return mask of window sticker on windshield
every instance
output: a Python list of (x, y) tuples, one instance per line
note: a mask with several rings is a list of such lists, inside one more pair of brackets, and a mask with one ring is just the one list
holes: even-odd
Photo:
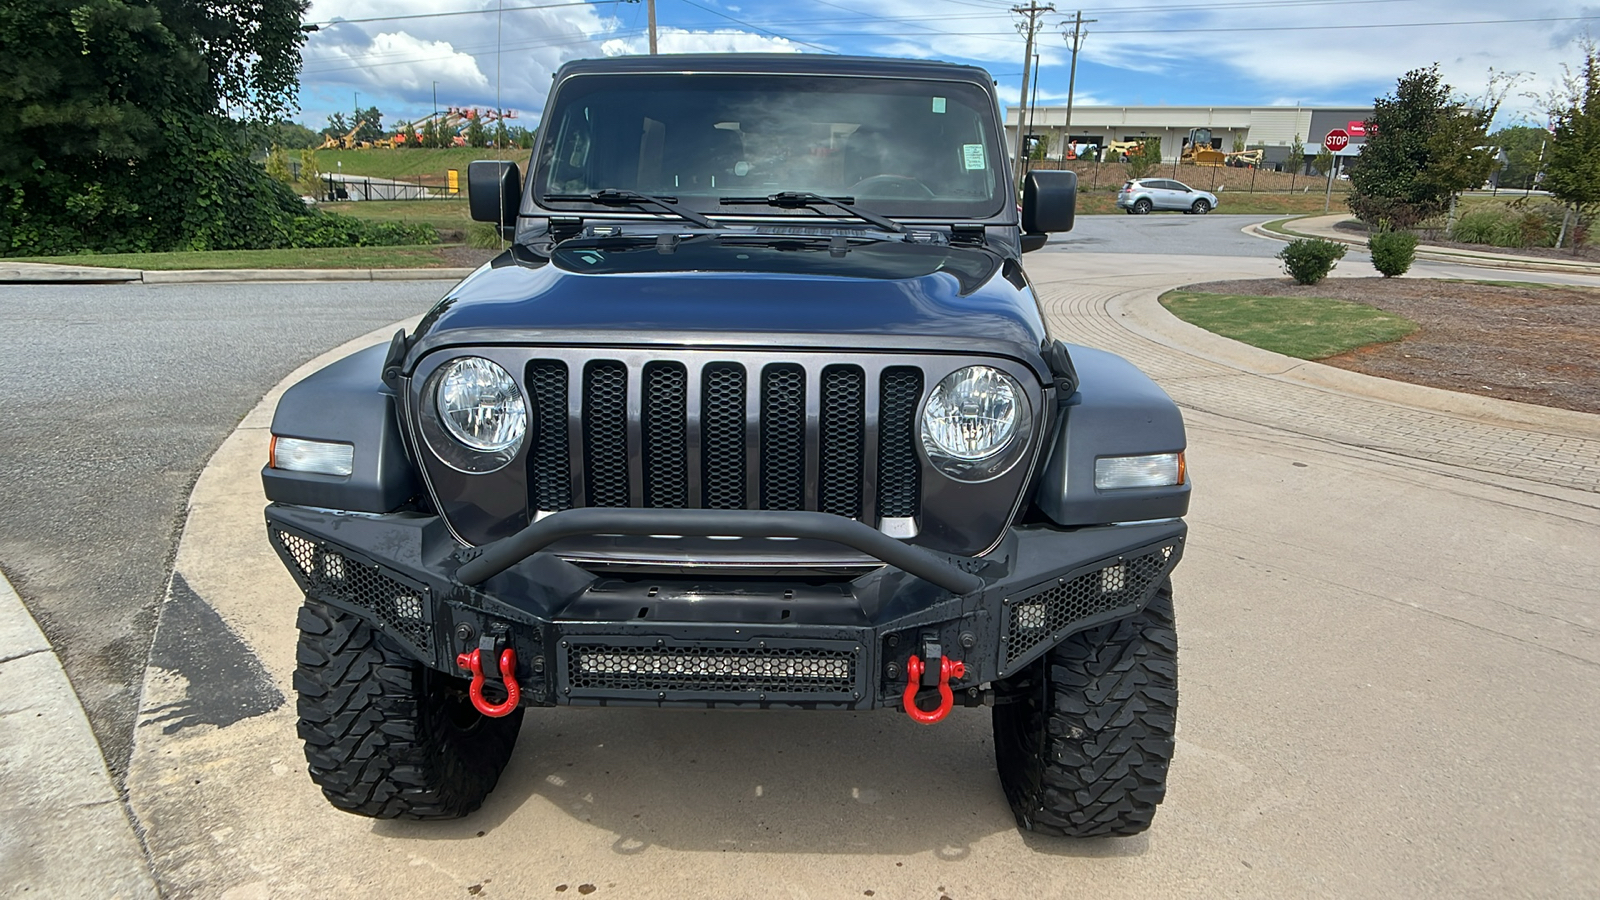
[(938, 114), (942, 114), (946, 112), (946, 98), (942, 97), (934, 97), (932, 100), (932, 112)]
[(963, 156), (966, 170), (981, 170), (986, 168), (983, 144), (963, 144)]

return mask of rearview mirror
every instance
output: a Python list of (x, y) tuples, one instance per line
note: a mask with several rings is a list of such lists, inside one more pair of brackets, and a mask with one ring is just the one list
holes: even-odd
[(501, 226), (510, 226), (516, 223), (521, 197), (521, 181), (520, 170), (514, 162), (494, 160), (470, 161), (468, 168), (468, 188), (470, 215), (473, 220), (494, 223)]
[(1022, 206), (1022, 229), (1025, 234), (1043, 234), (1071, 231), (1074, 225), (1077, 175), (1074, 171), (1032, 170), (1025, 177)]

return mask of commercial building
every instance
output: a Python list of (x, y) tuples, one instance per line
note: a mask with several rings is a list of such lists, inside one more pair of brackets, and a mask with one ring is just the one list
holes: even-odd
[(1372, 116), (1373, 108), (1332, 107), (1073, 106), (1069, 130), (1065, 106), (1012, 107), (1006, 113), (1007, 144), (1015, 155), (1019, 119), (1024, 126), (1021, 133), (1048, 138), (1049, 158), (1060, 159), (1065, 149), (1073, 156), (1086, 156), (1113, 142), (1139, 141), (1151, 137), (1160, 139), (1163, 160), (1170, 162), (1179, 157), (1192, 128), (1210, 128), (1212, 147), (1231, 152), (1238, 137), (1247, 149), (1262, 148), (1267, 167), (1286, 163), (1294, 140), (1302, 141), (1307, 160), (1321, 151), (1323, 138), (1334, 129), (1350, 132), (1350, 145), (1339, 154), (1350, 157), (1359, 153), (1365, 137), (1363, 123)]

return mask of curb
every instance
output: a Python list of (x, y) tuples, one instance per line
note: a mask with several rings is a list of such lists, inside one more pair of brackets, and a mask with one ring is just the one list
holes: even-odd
[(471, 274), (476, 269), (459, 267), (440, 268), (346, 269), (227, 269), (143, 270), (23, 263), (0, 265), (0, 283), (27, 284), (71, 283), (76, 284), (141, 282), (147, 284), (271, 282), (369, 282), (415, 280), (459, 280)]
[[(1418, 244), (1415, 258), (1487, 268), (1583, 275), (1600, 275), (1600, 264), (1554, 260), (1547, 261), (1526, 257), (1467, 251), (1457, 251)], [(1242, 231), (1253, 236), (1286, 242), (1299, 238), (1319, 238), (1338, 242), (1362, 249), (1367, 249), (1367, 241), (1361, 238), (1344, 236), (1331, 232), (1311, 233), (1290, 229), (1286, 223), (1313, 217), (1309, 215), (1271, 219), (1246, 226)], [(1289, 236), (1269, 230), (1264, 226), (1275, 223), (1288, 231)]]
[(86, 715), (54, 651), (4, 575), (0, 575), (0, 695), (5, 701), (0, 714), (0, 806), (0, 892), (7, 896), (58, 897), (156, 898), (160, 895), (145, 853), (104, 762)]

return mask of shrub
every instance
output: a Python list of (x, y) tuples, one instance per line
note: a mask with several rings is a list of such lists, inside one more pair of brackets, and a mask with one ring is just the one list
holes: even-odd
[(1373, 233), (1369, 239), (1369, 248), (1374, 268), (1387, 278), (1403, 275), (1408, 270), (1414, 261), (1418, 239), (1414, 233), (1407, 231), (1393, 231), (1386, 230)]
[(492, 223), (484, 222), (474, 222), (468, 228), (466, 234), (466, 242), (468, 246), (477, 249), (501, 249), (504, 243), (499, 228)]
[(1341, 243), (1315, 238), (1293, 240), (1276, 255), (1284, 264), (1283, 268), (1298, 284), (1311, 285), (1319, 282), (1329, 274), (1336, 262), (1346, 254), (1346, 246)]

